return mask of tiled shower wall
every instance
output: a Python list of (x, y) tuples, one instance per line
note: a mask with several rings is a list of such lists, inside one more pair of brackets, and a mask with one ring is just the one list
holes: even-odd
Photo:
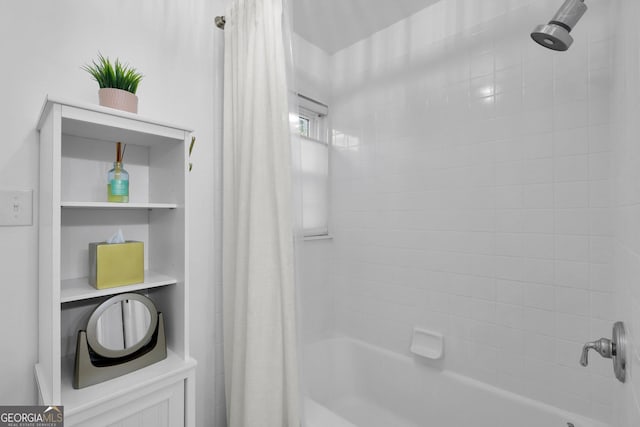
[(640, 13), (640, 5), (635, 0), (622, 0), (615, 3), (615, 10), (610, 24), (619, 28), (614, 45), (614, 86), (612, 116), (612, 132), (614, 144), (612, 167), (615, 192), (614, 262), (616, 275), (615, 288), (616, 312), (625, 323), (630, 342), (627, 352), (630, 378), (626, 387), (617, 389), (617, 412), (616, 427), (630, 427), (640, 425), (640, 356), (640, 249), (640, 35), (640, 31), (637, 24)]
[(332, 264), (330, 281), (335, 288), (335, 331), (407, 355), (414, 325), (445, 334), (446, 347), (443, 367), (561, 408), (607, 421), (612, 419), (614, 381), (610, 363), (593, 354), (588, 369), (578, 366), (582, 343), (610, 334), (613, 315), (611, 194), (610, 187), (610, 98), (612, 83), (612, 36), (610, 1), (589, 1), (589, 10), (573, 32), (576, 42), (566, 54), (543, 49), (528, 39), (534, 25), (548, 21), (559, 6), (558, 1), (444, 0), (332, 56), (333, 190)]

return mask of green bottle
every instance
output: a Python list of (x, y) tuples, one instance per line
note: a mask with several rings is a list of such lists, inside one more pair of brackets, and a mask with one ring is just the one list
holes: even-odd
[(116, 143), (116, 162), (114, 162), (114, 167), (108, 173), (108, 183), (107, 187), (108, 197), (108, 202), (112, 202), (125, 203), (129, 202), (129, 173), (123, 168), (122, 161), (124, 152), (121, 149), (121, 142)]

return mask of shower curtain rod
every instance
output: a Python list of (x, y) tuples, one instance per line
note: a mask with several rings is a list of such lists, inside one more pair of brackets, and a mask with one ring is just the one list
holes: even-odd
[(298, 97), (328, 109), (329, 108), (328, 105), (309, 97), (302, 94), (298, 92), (294, 92)]

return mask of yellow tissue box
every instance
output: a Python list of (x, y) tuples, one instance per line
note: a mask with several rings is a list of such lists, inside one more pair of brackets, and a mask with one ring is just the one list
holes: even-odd
[(103, 289), (144, 282), (144, 243), (137, 241), (125, 241), (127, 242), (110, 244), (103, 242), (89, 243), (89, 261), (90, 266), (89, 283), (97, 289)]

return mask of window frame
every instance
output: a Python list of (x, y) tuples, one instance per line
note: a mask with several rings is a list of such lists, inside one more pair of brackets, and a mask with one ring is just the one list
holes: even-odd
[[(308, 229), (304, 228), (304, 217), (302, 227), (303, 238), (306, 240), (314, 240), (318, 239), (331, 238), (330, 232), (331, 226), (330, 216), (331, 198), (331, 147), (328, 117), (328, 106), (304, 95), (298, 93), (298, 108), (297, 112), (299, 120), (304, 120), (308, 123), (307, 134), (303, 134), (300, 122), (298, 124), (298, 137), (312, 143), (320, 144), (326, 147), (327, 157), (326, 198), (326, 229)], [(302, 142), (299, 147), (302, 149)], [(301, 174), (306, 173), (301, 170)], [(304, 192), (302, 195), (304, 201)]]

